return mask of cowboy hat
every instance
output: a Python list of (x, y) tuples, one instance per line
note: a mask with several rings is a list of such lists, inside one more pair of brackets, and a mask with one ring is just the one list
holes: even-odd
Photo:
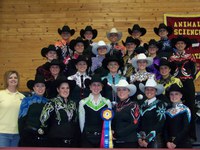
[(125, 79), (121, 79), (118, 83), (118, 84), (112, 86), (112, 87), (115, 93), (116, 91), (117, 93), (117, 88), (123, 87), (128, 88), (130, 92), (129, 96), (133, 96), (136, 92), (137, 89), (135, 85), (131, 84), (128, 83)]
[(72, 35), (70, 36), (74, 35), (75, 31), (74, 29), (70, 29), (69, 26), (66, 25), (61, 28), (63, 29), (58, 28), (58, 32), (61, 36), (62, 32), (68, 32)]
[(148, 57), (143, 53), (141, 53), (136, 56), (137, 57), (132, 58), (132, 65), (134, 68), (138, 68), (137, 61), (142, 60), (146, 60), (147, 62), (147, 66), (150, 66), (153, 62), (153, 58), (149, 57)]
[(77, 37), (77, 38), (70, 41), (70, 49), (74, 51), (76, 50), (74, 48), (77, 43), (79, 43), (79, 42), (84, 44), (84, 49), (86, 49), (89, 45), (87, 41), (82, 39), (81, 37)]
[(26, 84), (29, 89), (32, 90), (33, 90), (34, 85), (38, 83), (42, 83), (45, 84), (46, 87), (46, 83), (44, 77), (45, 76), (37, 75), (35, 77), (35, 80), (31, 80), (27, 81), (27, 84)]
[(76, 66), (78, 62), (82, 61), (86, 62), (87, 66), (88, 69), (91, 65), (91, 60), (87, 58), (87, 57), (83, 55), (79, 55), (77, 59), (74, 59), (74, 62)]
[(90, 85), (94, 82), (99, 82), (104, 86), (108, 85), (107, 84), (107, 79), (102, 79), (100, 75), (99, 74), (95, 74), (90, 78), (92, 79), (85, 79), (85, 85), (88, 89)]
[(55, 51), (56, 52), (58, 57), (60, 57), (62, 53), (62, 50), (58, 47), (57, 47), (54, 45), (50, 45), (47, 47), (45, 47), (41, 49), (41, 55), (44, 57), (46, 57), (46, 54), (50, 51)]
[(107, 49), (107, 54), (110, 50), (111, 46), (104, 43), (106, 42), (103, 41), (99, 41), (99, 42), (94, 44), (92, 48), (92, 52), (93, 54), (98, 55), (98, 48), (101, 47), (106, 47)]
[(148, 43), (144, 43), (144, 47), (147, 51), (149, 47), (149, 46), (153, 45), (157, 47), (158, 49), (158, 50), (162, 48), (162, 44), (157, 42), (155, 39), (151, 39)]
[(168, 94), (173, 91), (176, 91), (181, 93), (182, 95), (183, 93), (183, 87), (179, 86), (179, 85), (175, 83), (171, 85), (167, 91)]
[(176, 48), (175, 47), (176, 43), (179, 41), (183, 41), (186, 45), (185, 49), (186, 49), (192, 45), (190, 44), (192, 44), (190, 39), (187, 37), (179, 36), (176, 38), (171, 39), (172, 47)]
[(96, 29), (92, 29), (92, 27), (90, 26), (86, 26), (85, 29), (81, 29), (80, 32), (80, 36), (85, 39), (84, 35), (86, 31), (91, 31), (93, 35), (92, 39), (95, 39), (96, 38), (98, 33)]
[(56, 65), (60, 67), (60, 72), (62, 72), (65, 68), (65, 64), (61, 61), (57, 59), (53, 59), (51, 62), (47, 62), (46, 67), (48, 71), (52, 65)]
[(160, 67), (163, 66), (167, 66), (171, 69), (172, 68), (172, 64), (166, 59), (165, 58), (161, 58), (159, 64), (160, 65), (154, 64), (154, 66), (159, 72)]
[(125, 43), (122, 39), (122, 43), (125, 47), (127, 43), (134, 43), (136, 46), (137, 48), (140, 44), (140, 40), (138, 39), (133, 38), (134, 37), (130, 36), (127, 37)]
[(55, 80), (55, 84), (56, 88), (61, 87), (59, 86), (63, 83), (68, 83), (70, 88), (70, 90), (74, 89), (76, 85), (76, 81), (72, 80), (68, 80), (67, 77), (63, 76), (62, 76), (57, 80)]
[(139, 85), (139, 89), (144, 93), (145, 92), (145, 88), (148, 87), (152, 87), (156, 89), (156, 95), (158, 95), (162, 94), (164, 90), (164, 86), (161, 84), (157, 84), (157, 82), (152, 78), (151, 78), (147, 80), (145, 85), (141, 83)]
[(110, 36), (110, 34), (115, 33), (118, 35), (118, 40), (116, 41), (119, 41), (122, 37), (122, 32), (119, 32), (116, 28), (112, 28), (109, 33), (108, 31), (107, 34), (106, 33), (108, 40)]
[(160, 29), (164, 29), (167, 30), (168, 34), (168, 36), (172, 34), (173, 32), (173, 28), (169, 26), (167, 26), (163, 23), (160, 23), (158, 29), (156, 26), (154, 29), (154, 33), (158, 35), (159, 37), (159, 31)]
[(128, 28), (128, 32), (131, 36), (134, 30), (136, 30), (140, 32), (141, 32), (141, 36), (145, 35), (146, 33), (146, 29), (141, 27), (137, 24), (134, 24), (132, 28), (133, 29)]
[(139, 46), (135, 48), (134, 53), (137, 55), (143, 53), (146, 55), (147, 54), (147, 50), (142, 46)]
[(118, 63), (119, 65), (119, 69), (122, 69), (124, 65), (124, 60), (122, 58), (115, 56), (117, 55), (113, 55), (108, 57), (107, 56), (104, 60), (103, 58), (102, 66), (106, 69), (109, 69), (107, 67), (110, 61), (111, 63), (113, 61)]

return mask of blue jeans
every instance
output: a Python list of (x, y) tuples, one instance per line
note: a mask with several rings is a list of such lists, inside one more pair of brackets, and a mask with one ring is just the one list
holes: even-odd
[(19, 142), (19, 134), (12, 134), (0, 133), (0, 147), (17, 147)]

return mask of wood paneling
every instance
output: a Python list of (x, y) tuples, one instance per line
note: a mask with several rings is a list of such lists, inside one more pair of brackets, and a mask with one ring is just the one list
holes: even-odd
[[(56, 30), (66, 24), (77, 31), (73, 37), (74, 39), (79, 35), (79, 31), (87, 25), (91, 25), (98, 30), (98, 36), (94, 41), (103, 40), (108, 41), (106, 38), (106, 31), (109, 31), (112, 27), (116, 27), (118, 30), (123, 32), (123, 36), (122, 40), (124, 40), (128, 34), (127, 29), (132, 27), (133, 24), (137, 23), (146, 28), (148, 33), (142, 38), (146, 43), (149, 39), (154, 38), (158, 40), (158, 36), (154, 35), (153, 28), (158, 26), (163, 20), (165, 13), (180, 14), (200, 14), (200, 5), (199, 0), (179, 0), (178, 2), (173, 0), (72, 0), (74, 1), (63, 0), (0, 0), (0, 70), (1, 68), (0, 77), (0, 89), (3, 89), (3, 75), (6, 70), (11, 69), (16, 69), (21, 74), (21, 83), (20, 90), (24, 91), (27, 90), (26, 85), (27, 80), (33, 78), (37, 67), (45, 62), (45, 59), (40, 55), (40, 51), (42, 48), (54, 43), (60, 38)], [(197, 81), (196, 83), (198, 91), (200, 91), (200, 86)]]

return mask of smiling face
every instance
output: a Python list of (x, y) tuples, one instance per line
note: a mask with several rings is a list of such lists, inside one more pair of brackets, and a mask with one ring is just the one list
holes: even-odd
[(149, 55), (151, 56), (152, 55), (156, 55), (156, 54), (158, 50), (158, 48), (154, 45), (150, 45), (148, 48)]
[(67, 99), (69, 95), (70, 91), (70, 88), (68, 83), (66, 82), (62, 83), (61, 84), (57, 89), (58, 94), (65, 99)]
[(133, 52), (135, 50), (136, 46), (136, 44), (132, 42), (131, 43), (127, 43), (126, 46), (126, 50), (129, 52)]
[(160, 65), (159, 71), (160, 69), (160, 73), (164, 79), (165, 78), (168, 77), (170, 74), (171, 69), (169, 67), (165, 65), (161, 66)]
[(7, 81), (8, 87), (17, 87), (18, 85), (18, 81), (19, 83), (18, 77), (16, 73), (12, 73), (8, 78)]
[(175, 48), (176, 47), (179, 52), (180, 50), (180, 52), (185, 50), (186, 46), (186, 43), (183, 41), (179, 41), (175, 44)]
[(102, 47), (98, 47), (97, 52), (98, 50), (98, 55), (103, 56), (105, 56), (107, 52), (107, 47), (105, 46), (100, 46)]
[(85, 39), (90, 40), (92, 40), (93, 36), (93, 35), (92, 31), (86, 31), (84, 35)]
[(171, 91), (169, 95), (170, 95), (170, 100), (172, 103), (176, 103), (181, 102), (181, 99), (183, 95), (179, 92), (177, 91)]
[(91, 82), (90, 89), (93, 95), (99, 95), (102, 90), (103, 86), (100, 82), (93, 82), (92, 84)]
[(37, 95), (42, 96), (44, 95), (46, 88), (45, 84), (43, 83), (36, 83), (33, 88), (34, 91)]
[(60, 72), (60, 67), (57, 65), (54, 65), (50, 66), (50, 71), (53, 76), (57, 76)]
[(168, 31), (166, 29), (162, 28), (161, 29), (160, 28), (158, 33), (161, 38), (167, 38), (168, 34)]
[(136, 39), (140, 38), (141, 34), (142, 33), (138, 30), (134, 30), (132, 33), (132, 37), (134, 38), (138, 38)]
[(144, 92), (148, 100), (149, 99), (154, 98), (156, 95), (156, 89), (153, 87), (146, 87), (145, 90), (145, 92)]
[(114, 74), (118, 72), (119, 66), (118, 62), (114, 61), (110, 61), (107, 66), (108, 70), (109, 68), (110, 73), (114, 73)]
[(84, 50), (84, 44), (82, 42), (78, 42), (74, 47), (75, 50), (78, 54), (82, 54)]
[(56, 52), (54, 51), (50, 51), (46, 54), (46, 58), (51, 62), (53, 59), (57, 59), (58, 57)]
[(145, 70), (147, 66), (147, 61), (145, 60), (139, 60), (137, 61), (138, 69), (141, 70)]
[(129, 98), (130, 90), (128, 88), (124, 87), (118, 87), (117, 90), (117, 95), (120, 99), (120, 101), (123, 101)]
[(81, 61), (76, 64), (76, 69), (79, 71), (77, 72), (84, 73), (85, 73), (87, 69), (87, 63), (85, 61)]
[(109, 39), (111, 43), (116, 43), (118, 40), (118, 34), (116, 33), (110, 33), (110, 35)]
[(61, 35), (62, 39), (67, 40), (71, 37), (71, 34), (68, 32), (62, 32)]

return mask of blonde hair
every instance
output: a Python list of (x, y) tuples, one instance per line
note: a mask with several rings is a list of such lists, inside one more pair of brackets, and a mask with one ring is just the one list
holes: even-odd
[(17, 89), (19, 86), (19, 79), (20, 81), (19, 73), (17, 71), (13, 70), (8, 70), (10, 71), (6, 71), (4, 75), (4, 88), (7, 88), (8, 86), (8, 81), (9, 77), (13, 74), (16, 74), (18, 79)]

